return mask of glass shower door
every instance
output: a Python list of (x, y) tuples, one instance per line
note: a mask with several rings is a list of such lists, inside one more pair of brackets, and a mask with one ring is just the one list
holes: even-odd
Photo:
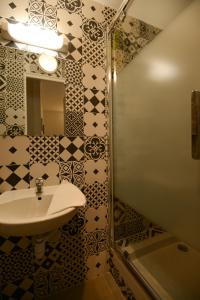
[[(199, 253), (190, 246), (200, 250), (200, 241), (198, 237), (200, 226), (199, 212), (200, 208), (200, 162), (192, 157), (192, 143), (191, 94), (193, 89), (200, 90), (199, 70), (200, 66), (199, 48), (200, 44), (198, 29), (200, 25), (200, 1), (186, 1), (182, 7), (175, 6), (171, 7), (173, 11), (167, 20), (165, 7), (157, 7), (157, 14), (151, 15), (151, 10), (141, 13), (135, 1), (126, 16), (122, 22), (118, 22), (112, 34), (113, 66), (113, 160), (114, 172), (113, 176), (114, 186), (113, 196), (115, 240), (125, 256), (129, 257), (134, 267), (139, 267), (141, 272), (148, 272), (149, 277), (158, 275), (167, 285), (167, 296), (173, 295), (177, 299), (198, 299), (199, 295), (197, 277), (193, 278), (194, 285), (184, 289), (184, 297), (181, 290), (181, 282), (188, 279), (182, 277), (183, 269), (179, 268), (180, 274), (173, 269), (175, 264), (164, 266), (165, 258), (172, 262), (186, 265), (189, 275), (191, 264), (194, 268), (195, 274), (199, 273), (197, 266), (200, 266)], [(192, 258), (181, 261), (180, 256), (176, 256), (176, 249), (188, 251), (193, 254)], [(139, 260), (135, 260), (140, 254), (139, 249), (146, 253), (149, 248), (151, 255)], [(178, 292), (172, 290), (171, 274), (176, 274), (173, 280), (180, 284), (177, 288)], [(155, 258), (151, 251), (155, 248), (162, 249)], [(162, 271), (166, 276), (162, 278)], [(188, 243), (182, 245), (181, 241)], [(166, 246), (169, 251), (165, 252)], [(158, 15), (160, 19), (155, 19)]]

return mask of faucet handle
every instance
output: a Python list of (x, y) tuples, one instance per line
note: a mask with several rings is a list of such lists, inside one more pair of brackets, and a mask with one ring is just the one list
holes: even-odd
[(43, 186), (44, 181), (43, 178), (39, 177), (35, 179), (35, 182), (36, 186)]

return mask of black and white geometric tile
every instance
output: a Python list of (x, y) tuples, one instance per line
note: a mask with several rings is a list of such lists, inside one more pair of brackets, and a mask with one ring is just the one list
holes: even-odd
[(7, 79), (4, 75), (0, 74), (0, 91), (1, 93), (5, 91), (7, 84)]
[(106, 27), (110, 25), (117, 11), (116, 10), (109, 7), (105, 6), (103, 11), (105, 22), (104, 21), (104, 26), (106, 26)]
[(76, 137), (68, 137), (70, 138), (64, 137), (60, 137), (59, 146), (59, 151), (60, 161), (66, 162), (69, 161), (79, 161), (84, 159), (84, 139), (78, 136)]
[(94, 255), (96, 255), (103, 251), (108, 250), (108, 235), (107, 230), (102, 229), (100, 230), (96, 230), (90, 233), (85, 234), (86, 242), (87, 256)]
[(28, 8), (29, 16), (29, 23), (41, 26), (43, 26), (49, 29), (56, 30), (57, 28), (57, 13), (56, 6), (50, 5), (43, 1), (30, 0), (29, 3), (29, 10)]
[(64, 0), (66, 1), (60, 0), (58, 0), (58, 5), (57, 3), (58, 10), (59, 8), (63, 8), (66, 9), (69, 13), (73, 14), (71, 13), (75, 13), (77, 14), (81, 12), (82, 6), (82, 1), (80, 0), (73, 1), (69, 0)]
[(85, 89), (84, 92), (84, 110), (85, 112), (100, 113), (104, 113), (105, 111), (105, 104), (106, 106), (105, 99), (105, 91), (96, 90), (95, 88), (91, 89)]
[(2, 194), (2, 192), (11, 190), (20, 189), (29, 188), (29, 165), (16, 165), (12, 164), (14, 165), (4, 166), (0, 166), (0, 183), (1, 187), (0, 191)]
[(100, 254), (90, 256), (88, 257), (87, 262), (88, 269), (87, 276), (87, 280), (91, 280), (103, 275), (104, 274), (107, 272), (108, 272), (108, 263), (107, 265), (108, 257), (108, 251), (103, 251), (99, 253)]
[(88, 19), (95, 19), (97, 22), (102, 23), (105, 21), (104, 14), (103, 15), (104, 6), (101, 4), (100, 3), (89, 0), (83, 0), (83, 5), (82, 12), (84, 17)]
[(103, 205), (104, 206), (99, 206), (98, 209), (94, 208), (88, 208), (85, 213), (86, 224), (85, 227), (85, 232), (92, 232), (98, 229), (106, 229), (108, 226), (108, 207)]
[(83, 108), (84, 104), (83, 95), (84, 92), (83, 91), (84, 89), (82, 85), (76, 85), (70, 84), (66, 86), (65, 91), (65, 98), (66, 102), (65, 103), (66, 111), (79, 111), (83, 112)]
[(90, 160), (86, 160), (84, 164), (85, 172), (85, 183), (88, 184), (92, 184), (96, 182), (100, 183), (104, 183), (107, 179), (107, 168), (108, 168), (106, 160), (100, 159), (98, 161)]
[(34, 292), (33, 283), (33, 279), (30, 275), (30, 277), (26, 277), (24, 278), (11, 283), (8, 283), (2, 286), (1, 291), (2, 300), (3, 299), (7, 300), (5, 299), (13, 300), (20, 299), (29, 300), (34, 299)]
[(76, 185), (77, 187), (82, 188), (84, 184), (84, 164), (83, 162), (71, 161), (69, 162), (60, 162), (60, 176), (61, 180), (67, 180), (72, 183)]
[(15, 110), (19, 109), (24, 110), (25, 103), (24, 94), (25, 93), (16, 92), (7, 91), (6, 94), (5, 110), (6, 109), (7, 109), (11, 107)]
[(90, 64), (94, 67), (98, 66), (102, 66), (105, 67), (105, 63), (106, 63), (105, 57), (106, 53), (105, 54), (106, 49), (105, 45), (105, 41), (103, 40), (97, 43), (96, 42), (92, 42), (88, 37), (84, 37), (83, 40), (83, 64), (89, 63)]
[(30, 185), (31, 187), (35, 187), (35, 178), (40, 177), (42, 177), (44, 180), (44, 185), (56, 185), (60, 183), (59, 170), (59, 164), (56, 162), (50, 162), (46, 164), (38, 163), (33, 163), (30, 167)]
[(106, 205), (108, 201), (108, 198), (109, 186), (108, 182), (102, 183), (95, 182), (92, 184), (85, 184), (84, 187), (83, 191), (85, 196), (86, 196), (87, 201), (86, 206), (89, 207), (93, 207), (97, 209), (102, 205)]
[(106, 75), (105, 70), (103, 67), (99, 66), (94, 67), (88, 63), (83, 65), (83, 81), (82, 81), (85, 88), (94, 89), (104, 91), (106, 87), (105, 82), (105, 77)]
[(69, 137), (83, 136), (84, 134), (84, 119), (83, 121), (84, 116), (83, 112), (71, 111), (67, 111), (65, 114), (65, 135)]
[(67, 57), (65, 58), (73, 60), (78, 61), (82, 60), (82, 39), (80, 38), (74, 37), (74, 36), (70, 34), (70, 36), (68, 33), (67, 37), (69, 42), (68, 45), (68, 50)]
[(14, 137), (7, 136), (5, 137), (0, 137), (1, 160), (1, 165), (9, 165), (13, 164), (20, 165), (24, 165), (29, 164), (30, 159), (29, 148), (29, 138), (26, 136), (22, 136)]
[(107, 135), (107, 119), (105, 115), (106, 114), (99, 113), (93, 114), (95, 113), (86, 112), (84, 115), (84, 134), (87, 136), (91, 136), (96, 135), (100, 137), (103, 137)]
[(7, 76), (7, 86), (6, 88), (8, 92), (17, 93), (17, 92), (22, 93), (24, 93), (24, 81), (22, 77), (17, 77), (19, 78), (12, 76)]
[(34, 283), (33, 282), (34, 294), (34, 299), (41, 299), (48, 296), (49, 292), (49, 288), (48, 279), (49, 275), (47, 271), (43, 271), (39, 269), (35, 272), (33, 277)]
[(12, 0), (14, 1), (1, 0), (1, 16), (5, 18), (9, 18), (12, 19), (22, 22), (27, 22), (28, 20), (28, 6), (29, 0)]
[(95, 136), (91, 137), (87, 137), (85, 141), (85, 157), (90, 160), (91, 159), (97, 161), (100, 159), (104, 159), (106, 156), (107, 152), (107, 148), (106, 143), (107, 145), (106, 139), (101, 137)]
[(86, 19), (83, 23), (82, 27), (84, 35), (88, 38), (93, 42), (99, 42), (103, 40), (105, 38), (103, 29), (100, 24), (93, 19)]
[(59, 137), (37, 136), (33, 137), (29, 136), (30, 141), (30, 145), (29, 149), (30, 157), (30, 164), (37, 163), (39, 162), (43, 164), (46, 164), (50, 162), (58, 162), (59, 160)]
[[(57, 19), (58, 17), (57, 27), (58, 31), (63, 33), (65, 34), (69, 34), (69, 33), (75, 37), (80, 38), (82, 37), (82, 19), (80, 14), (74, 13), (72, 14), (65, 9), (58, 9), (57, 12)], [(74, 3), (78, 1), (73, 1)]]
[(10, 253), (9, 255), (5, 254), (0, 256), (0, 281), (3, 285), (9, 282), (11, 282), (11, 283), (24, 278), (33, 274), (33, 249), (31, 248), (27, 248), (27, 249)]
[(12, 252), (23, 250), (24, 250), (31, 247), (31, 238), (29, 237), (25, 237), (7, 236), (0, 236), (0, 255), (8, 254)]
[(81, 85), (82, 81), (82, 66), (80, 62), (75, 61), (68, 59), (65, 62), (65, 72), (66, 84)]

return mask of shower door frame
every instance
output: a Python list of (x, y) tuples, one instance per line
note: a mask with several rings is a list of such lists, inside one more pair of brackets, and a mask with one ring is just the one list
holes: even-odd
[(119, 20), (123, 20), (126, 16), (127, 11), (134, 1), (135, 0), (124, 0), (119, 8), (116, 13), (111, 23), (107, 28), (105, 36), (106, 40), (106, 71), (107, 93), (106, 98), (109, 105), (109, 149), (110, 159), (109, 164), (108, 179), (110, 183), (109, 188), (109, 193), (108, 197), (109, 201), (109, 244), (111, 249), (114, 249), (117, 255), (137, 281), (143, 288), (152, 300), (161, 300), (158, 294), (154, 291), (149, 283), (144, 278), (139, 275), (137, 270), (134, 266), (117, 248), (115, 244), (114, 235), (114, 175), (114, 160), (113, 141), (114, 137), (113, 116), (113, 104), (114, 100), (113, 93), (113, 86), (115, 78), (115, 72), (113, 72), (114, 68), (112, 56), (112, 35), (114, 31), (116, 25)]
[(113, 194), (114, 188), (114, 182), (113, 175), (114, 169), (113, 162), (114, 158), (113, 145), (113, 135), (114, 137), (113, 130), (113, 74), (112, 69), (113, 71), (112, 50), (112, 34), (118, 21), (122, 18), (126, 17), (126, 12), (135, 0), (124, 0), (119, 8), (116, 13), (111, 23), (107, 28), (106, 35), (106, 71), (107, 93), (107, 99), (109, 103), (109, 150), (110, 158), (109, 179), (110, 183), (109, 194), (109, 214), (110, 212), (109, 224), (110, 246), (115, 248), (114, 242), (114, 224), (113, 220), (114, 215), (113, 208), (114, 199)]

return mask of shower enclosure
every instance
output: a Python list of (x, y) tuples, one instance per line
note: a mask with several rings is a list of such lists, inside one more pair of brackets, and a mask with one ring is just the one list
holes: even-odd
[(193, 300), (200, 299), (200, 240), (199, 236), (200, 222), (199, 214), (200, 210), (200, 154), (199, 150), (200, 104), (200, 58), (199, 54), (200, 44), (200, 1), (160, 0), (149, 1), (141, 0), (125, 0), (119, 10), (108, 32), (108, 87), (112, 110), (111, 120), (112, 154), (112, 245), (133, 272), (141, 281), (154, 299), (170, 299)]

